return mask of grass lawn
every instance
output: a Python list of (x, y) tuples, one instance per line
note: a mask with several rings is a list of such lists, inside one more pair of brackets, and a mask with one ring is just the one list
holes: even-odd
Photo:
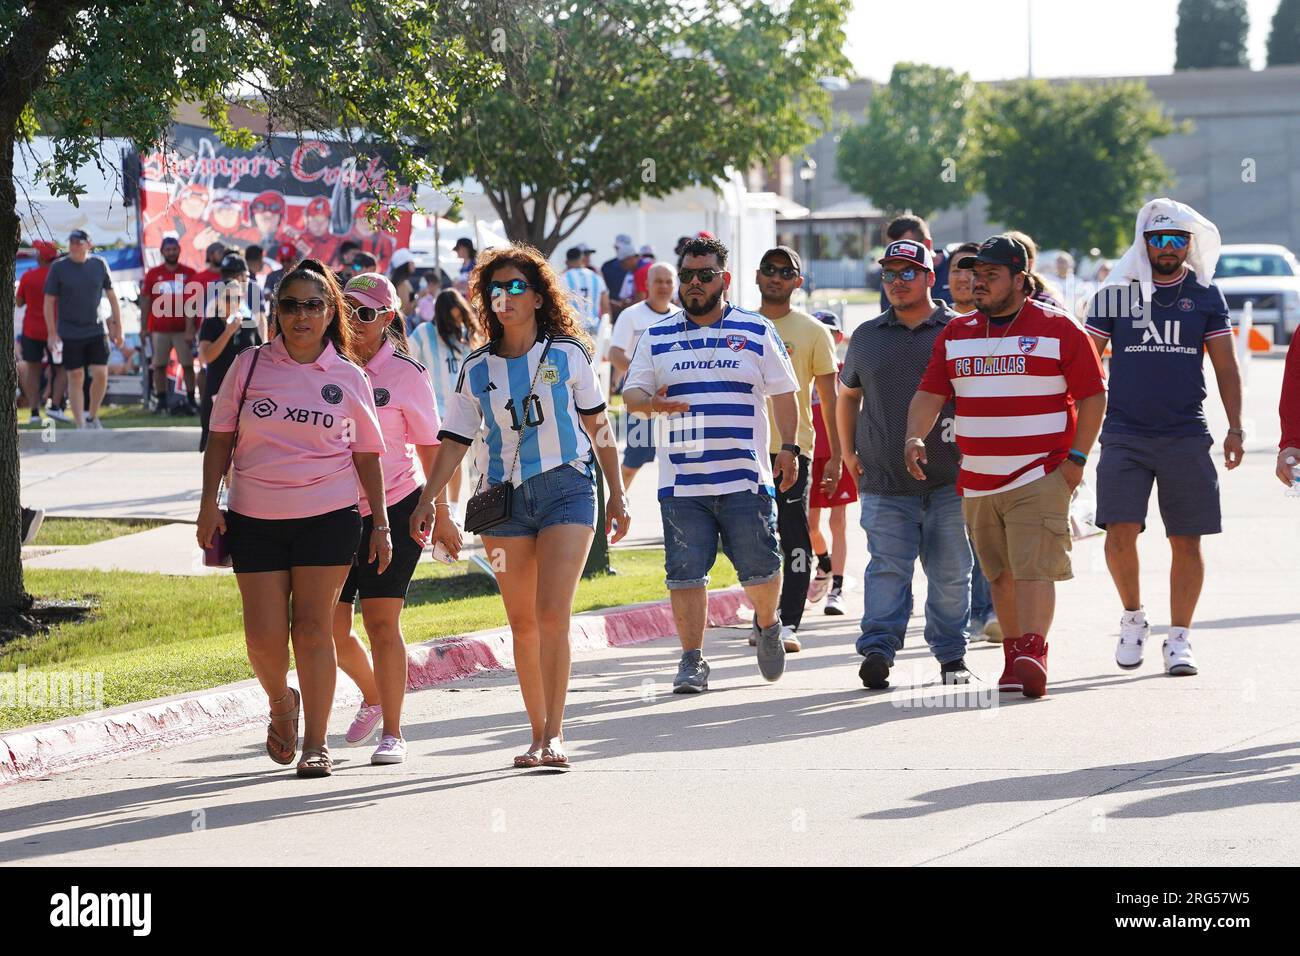
[(144, 531), (169, 523), (161, 520), (137, 520), (46, 518), (39, 531), (36, 544), (40, 546), (69, 546), (90, 544)]
[[(253, 677), (244, 646), (240, 600), (234, 576), (175, 577), (113, 572), (34, 570), (26, 573), (27, 590), (42, 598), (95, 599), (100, 609), (84, 621), (56, 626), (45, 636), (16, 640), (0, 647), (0, 675), (13, 674), (21, 664), (29, 671), (102, 672), (105, 708), (206, 688)], [(413, 643), (507, 624), (503, 606), (492, 581), (459, 565), (420, 564), (413, 580), (402, 622), (406, 640)], [(659, 548), (615, 551), (611, 557), (618, 574), (581, 581), (574, 603), (574, 613), (635, 602), (667, 599), (663, 579), (663, 553)], [(79, 710), (68, 708), (7, 707), (0, 696), (0, 731), (75, 715)], [(710, 580), (714, 588), (736, 584), (733, 566), (721, 555)], [(358, 614), (357, 630), (364, 634)]]
[[(199, 427), (199, 416), (177, 415), (155, 415), (146, 411), (138, 402), (125, 405), (102, 405), (100, 411), (100, 418), (106, 428)], [(71, 423), (56, 422), (52, 419), (46, 420), (54, 423), (57, 430), (75, 428)], [(23, 408), (20, 415), (21, 427), (25, 429), (33, 427), (27, 424), (27, 411)]]

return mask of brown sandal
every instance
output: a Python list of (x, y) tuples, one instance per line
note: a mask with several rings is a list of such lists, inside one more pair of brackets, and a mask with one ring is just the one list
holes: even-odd
[(302, 758), (297, 767), (297, 776), (305, 778), (313, 778), (326, 777), (332, 775), (332, 760), (327, 746), (304, 748)]
[[(277, 714), (270, 710), (270, 719), (267, 726), (267, 735), (266, 748), (268, 755), (276, 764), (285, 765), (292, 764), (296, 756), (301, 695), (295, 688), (289, 687), (288, 692), (271, 704), (279, 703), (292, 694), (294, 698), (294, 706), (292, 714), (294, 728), (292, 740), (286, 740), (275, 729), (275, 720), (289, 720), (290, 713)], [(288, 757), (281, 758), (273, 747), (273, 744), (278, 745), (280, 752), (288, 750)]]

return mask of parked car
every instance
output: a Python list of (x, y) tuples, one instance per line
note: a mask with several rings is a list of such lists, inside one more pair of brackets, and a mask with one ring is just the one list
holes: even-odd
[(1300, 264), (1293, 253), (1284, 246), (1268, 244), (1224, 245), (1221, 250), (1214, 280), (1225, 295), (1234, 323), (1239, 323), (1245, 303), (1251, 301), (1254, 326), (1272, 328), (1274, 343), (1286, 344), (1300, 325)]

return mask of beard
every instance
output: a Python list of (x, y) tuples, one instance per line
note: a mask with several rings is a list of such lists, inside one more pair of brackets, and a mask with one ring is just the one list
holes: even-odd
[(696, 302), (693, 306), (690, 300), (683, 296), (683, 306), (686, 312), (693, 316), (705, 315), (714, 310), (720, 301), (722, 296), (722, 292), (720, 289), (716, 294), (701, 301)]
[(977, 308), (986, 315), (1002, 316), (1011, 311), (1010, 306), (1014, 299), (1014, 292), (1010, 292), (1004, 297), (995, 301), (987, 292), (983, 296), (975, 292), (974, 299)]
[(1184, 263), (1175, 259), (1171, 264), (1168, 260), (1162, 261), (1159, 259), (1151, 263), (1153, 272), (1158, 275), (1165, 276), (1169, 276), (1174, 275), (1183, 268)]
[(779, 306), (787, 306), (792, 298), (792, 293), (784, 296), (774, 295), (760, 290), (761, 299), (764, 303)]

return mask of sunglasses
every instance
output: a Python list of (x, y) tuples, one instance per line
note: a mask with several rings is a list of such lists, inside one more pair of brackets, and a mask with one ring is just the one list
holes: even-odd
[(319, 315), (324, 313), (326, 309), (326, 301), (319, 298), (314, 298), (302, 300), (289, 297), (279, 297), (278, 302), (278, 310), (285, 315), (289, 315), (301, 313), (309, 315)]
[(678, 278), (682, 286), (691, 284), (697, 277), (701, 284), (707, 285), (723, 274), (723, 270), (707, 268), (695, 269), (684, 269), (679, 270)]
[(391, 310), (360, 306), (351, 306), (351, 316), (357, 319), (363, 323), (369, 324), (374, 322), (382, 315), (388, 314)]
[(891, 284), (897, 279), (901, 279), (906, 282), (912, 281), (917, 277), (919, 270), (914, 267), (908, 267), (901, 270), (886, 269), (881, 271), (881, 279), (883, 284)]
[(1150, 246), (1157, 248), (1163, 248), (1184, 249), (1188, 244), (1190, 238), (1186, 235), (1175, 233), (1157, 233), (1146, 236), (1147, 242)]
[(769, 263), (764, 263), (760, 265), (760, 273), (766, 277), (771, 277), (779, 274), (782, 279), (788, 281), (792, 280), (800, 275), (799, 271), (792, 266), (778, 267)]
[(525, 293), (531, 286), (525, 279), (513, 279), (505, 282), (495, 281), (490, 282), (488, 288), (490, 297), (494, 297), (502, 292), (507, 293), (511, 296), (519, 296)]
[(282, 213), (282, 207), (275, 203), (270, 204), (263, 202), (253, 202), (250, 208), (253, 213), (266, 211), (278, 213)]

